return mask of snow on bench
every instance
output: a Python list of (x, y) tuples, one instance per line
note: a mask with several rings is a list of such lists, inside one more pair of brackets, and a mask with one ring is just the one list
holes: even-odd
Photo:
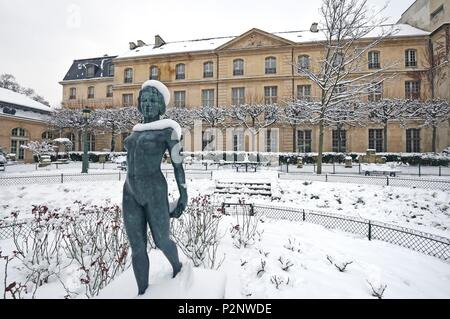
[(364, 172), (365, 176), (375, 175), (378, 174), (385, 175), (387, 174), (394, 177), (402, 171), (396, 168), (396, 167), (392, 165), (372, 164), (362, 164), (361, 167), (361, 171)]

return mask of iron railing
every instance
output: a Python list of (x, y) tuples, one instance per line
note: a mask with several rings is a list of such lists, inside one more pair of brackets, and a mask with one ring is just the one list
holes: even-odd
[(250, 212), (255, 215), (264, 216), (268, 218), (290, 220), (294, 221), (311, 223), (323, 226), (330, 229), (337, 229), (342, 231), (359, 235), (365, 237), (369, 240), (378, 240), (401, 246), (421, 253), (439, 258), (446, 261), (450, 261), (450, 239), (443, 237), (415, 230), (361, 218), (310, 210), (285, 207), (256, 205), (248, 204), (224, 203), (222, 206), (224, 212), (228, 214), (240, 214)]

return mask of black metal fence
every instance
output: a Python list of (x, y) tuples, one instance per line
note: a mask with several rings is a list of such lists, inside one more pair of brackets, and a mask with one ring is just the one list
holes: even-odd
[(364, 184), (386, 186), (392, 186), (416, 188), (437, 189), (446, 191), (450, 191), (450, 179), (441, 178), (441, 179), (396, 177), (386, 176), (363, 176), (357, 175), (325, 174), (321, 175), (300, 173), (279, 173), (279, 179), (298, 180), (305, 180), (326, 182), (349, 183)]
[(256, 215), (260, 215), (269, 218), (290, 220), (311, 223), (320, 225), (330, 229), (336, 229), (350, 233), (357, 234), (370, 240), (378, 240), (401, 246), (416, 251), (439, 258), (446, 261), (450, 261), (450, 239), (406, 228), (360, 218), (309, 210), (284, 207), (255, 205), (251, 204), (245, 204), (225, 203), (222, 207), (227, 214), (239, 214), (251, 212)]

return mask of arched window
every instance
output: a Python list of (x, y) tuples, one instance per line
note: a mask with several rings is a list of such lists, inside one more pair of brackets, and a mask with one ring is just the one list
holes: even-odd
[(233, 75), (236, 76), (240, 76), (244, 75), (244, 60), (242, 59), (235, 59), (233, 62)]
[(276, 58), (274, 57), (267, 57), (265, 60), (265, 74), (276, 74)]
[(213, 76), (213, 62), (209, 61), (204, 63), (204, 78), (214, 77)]
[(368, 54), (368, 68), (371, 69), (376, 69), (380, 68), (380, 52), (378, 51), (370, 51)]
[(160, 76), (159, 68), (156, 66), (151, 66), (150, 69), (150, 74), (149, 79), (152, 80), (159, 80)]
[(179, 80), (185, 79), (186, 75), (185, 74), (185, 64), (177, 64), (176, 67), (176, 79)]
[(126, 68), (124, 71), (124, 83), (132, 83), (133, 81), (133, 69), (131, 68)]
[(42, 140), (44, 140), (48, 141), (53, 139), (53, 133), (49, 131), (45, 131), (47, 132), (42, 133)]
[(16, 159), (21, 160), (25, 159), (24, 158), (24, 150), (21, 146), (26, 144), (28, 140), (28, 131), (22, 128), (13, 128), (11, 132), (11, 144), (10, 153), (15, 154), (16, 154)]
[(309, 70), (310, 68), (310, 57), (307, 55), (300, 55), (298, 58), (298, 64), (299, 70)]
[(95, 134), (91, 133), (88, 133), (88, 151), (94, 151), (96, 150), (95, 145)]

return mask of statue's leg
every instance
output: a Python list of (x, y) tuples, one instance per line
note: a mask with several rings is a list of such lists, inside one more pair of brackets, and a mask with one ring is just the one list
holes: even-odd
[(148, 287), (149, 279), (149, 260), (147, 250), (147, 222), (144, 208), (127, 192), (124, 189), (123, 204), (123, 212), (125, 229), (131, 246), (132, 254), (132, 264), (140, 295), (144, 294)]
[(170, 227), (169, 208), (167, 202), (163, 200), (157, 205), (152, 205), (148, 204), (145, 208), (151, 231), (156, 247), (161, 250), (169, 261), (173, 269), (173, 278), (180, 272), (182, 265), (179, 260), (177, 247), (175, 243), (170, 239)]

